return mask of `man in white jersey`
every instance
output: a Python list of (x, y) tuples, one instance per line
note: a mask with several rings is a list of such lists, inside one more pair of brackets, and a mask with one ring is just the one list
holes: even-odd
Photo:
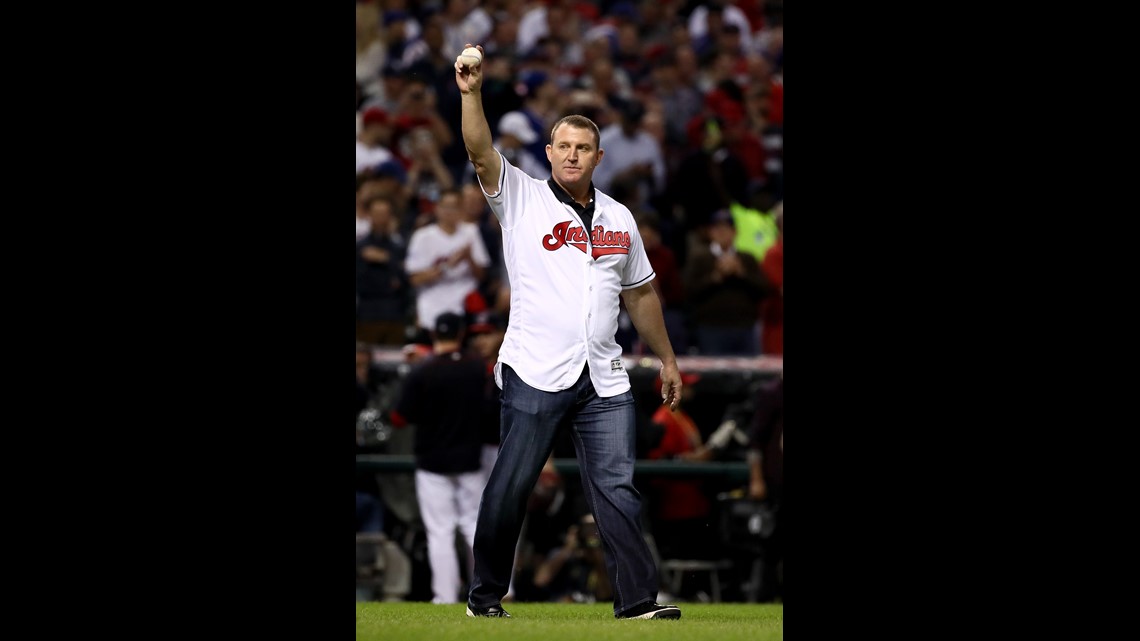
[(477, 288), (486, 267), (490, 265), (490, 259), (477, 227), (470, 223), (462, 221), (462, 195), (456, 188), (442, 191), (435, 211), (437, 222), (417, 230), (410, 239), (405, 265), (411, 283), (416, 289), (417, 326), (423, 330), (431, 332), (438, 317), (444, 313), (465, 314), (464, 303), (466, 296)]
[(654, 276), (630, 210), (594, 188), (590, 178), (603, 157), (597, 125), (584, 116), (566, 116), (555, 125), (545, 152), (553, 167), (551, 180), (534, 179), (509, 163), (495, 150), (481, 100), (481, 64), (470, 67), (456, 61), (456, 81), (461, 93), (463, 140), (487, 200), (502, 226), (505, 262), (512, 286), (509, 323), (495, 370), (495, 381), (502, 390), (501, 441), (499, 456), (482, 497), (474, 543), (475, 573), (468, 596), (467, 616), (505, 617), (500, 600), (507, 594), (526, 501), (561, 429), (569, 429), (581, 470), (584, 494), (599, 530), (614, 598), (616, 618), (680, 618), (678, 607), (657, 605), (658, 573), (640, 528), (640, 496), (633, 484), (635, 456), (635, 407), (616, 334), (620, 295), (640, 336), (662, 360), (663, 401), (674, 408), (680, 396), (681, 382), (676, 360), (665, 329), (660, 303), (650, 283)]

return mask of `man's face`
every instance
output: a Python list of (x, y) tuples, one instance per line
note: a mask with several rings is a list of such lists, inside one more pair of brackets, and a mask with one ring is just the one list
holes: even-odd
[(583, 185), (589, 185), (593, 173), (605, 153), (598, 146), (594, 133), (590, 129), (564, 124), (555, 131), (552, 144), (546, 146), (547, 155), (552, 167), (552, 174), (558, 183), (568, 189)]
[(452, 226), (458, 223), (462, 214), (461, 201), (458, 194), (450, 193), (442, 196), (437, 204), (435, 212), (438, 224), (448, 226)]
[(372, 224), (372, 229), (379, 231), (387, 230), (392, 215), (390, 202), (381, 200), (371, 202), (369, 208), (369, 212)]

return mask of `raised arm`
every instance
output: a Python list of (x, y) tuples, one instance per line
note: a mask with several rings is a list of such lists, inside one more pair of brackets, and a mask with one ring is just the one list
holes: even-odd
[[(458, 60), (455, 62), (456, 82), (461, 94), (461, 126), (464, 143), (471, 161), (485, 191), (492, 190), (489, 195), (497, 194), (499, 177), (501, 170), (501, 158), (492, 145), (492, 135), (483, 108), (481, 93), (483, 79), (481, 63), (469, 67)], [(475, 47), (482, 53), (482, 45)]]

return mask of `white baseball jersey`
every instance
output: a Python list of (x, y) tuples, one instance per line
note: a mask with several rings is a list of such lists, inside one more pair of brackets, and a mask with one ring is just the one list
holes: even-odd
[[(435, 223), (414, 231), (409, 243), (404, 267), (409, 274), (422, 271), (446, 260), (457, 251), (468, 245), (472, 248), (471, 255), (474, 262), (484, 268), (490, 265), (489, 255), (476, 226), (472, 223), (460, 222), (453, 234), (448, 234)], [(453, 267), (445, 267), (441, 280), (419, 287), (416, 296), (416, 307), (419, 326), (429, 330), (434, 328), (436, 319), (441, 313), (452, 312), (461, 315), (465, 313), (464, 304), (466, 296), (478, 287), (478, 283), (468, 263), (464, 261)]]
[(495, 195), (486, 198), (501, 223), (505, 262), (511, 284), (511, 302), (509, 323), (495, 370), (496, 383), (502, 388), (501, 364), (507, 364), (531, 387), (550, 392), (570, 388), (578, 379), (587, 361), (595, 390), (600, 397), (612, 397), (630, 389), (629, 379), (623, 365), (621, 348), (615, 340), (621, 291), (649, 283), (655, 277), (630, 210), (595, 188), (595, 205), (591, 231), (586, 232), (577, 211), (557, 197), (548, 181), (532, 178), (502, 158), (502, 168)]

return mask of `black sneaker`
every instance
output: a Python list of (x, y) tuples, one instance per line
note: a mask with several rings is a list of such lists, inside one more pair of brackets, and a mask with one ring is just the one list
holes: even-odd
[(491, 606), (487, 608), (479, 608), (468, 603), (466, 611), (466, 615), (469, 617), (499, 617), (512, 618), (501, 606)]
[(681, 611), (677, 606), (671, 605), (662, 605), (652, 602), (641, 604), (614, 616), (615, 618), (622, 619), (679, 619), (681, 616)]

